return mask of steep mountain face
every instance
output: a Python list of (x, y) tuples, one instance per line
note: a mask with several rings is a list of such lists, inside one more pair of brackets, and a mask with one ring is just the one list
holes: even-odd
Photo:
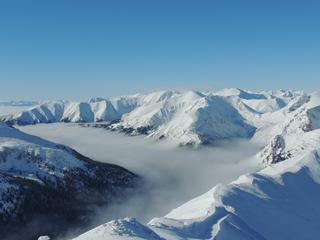
[(11, 124), (28, 124), (58, 122), (81, 122), (90, 123), (105, 122), (92, 125), (120, 131), (130, 134), (143, 134), (158, 139), (168, 139), (180, 145), (186, 145), (211, 144), (218, 140), (233, 138), (248, 138), (253, 136), (255, 130), (265, 126), (264, 116), (276, 112), (305, 95), (303, 92), (289, 91), (283, 91), (254, 93), (238, 89), (226, 89), (218, 92), (203, 92), (189, 91), (185, 92), (169, 91), (161, 91), (143, 95), (135, 95), (116, 98), (110, 100), (99, 98), (92, 99), (88, 102), (69, 102), (63, 101), (43, 103), (26, 111), (9, 116), (5, 116), (0, 119)]
[[(59, 145), (24, 133), (0, 122), (0, 234), (2, 239), (21, 239), (21, 235), (26, 239), (34, 239), (42, 233), (49, 233), (54, 236), (58, 231), (60, 233), (75, 224), (83, 224), (90, 219), (85, 217), (97, 206), (105, 205), (128, 194), (142, 183), (139, 177), (123, 168), (113, 165), (96, 162), (63, 145)], [(42, 227), (34, 227), (40, 224)]]

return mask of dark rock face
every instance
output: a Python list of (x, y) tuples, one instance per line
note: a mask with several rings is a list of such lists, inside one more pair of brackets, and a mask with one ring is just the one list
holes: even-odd
[(112, 131), (116, 131), (129, 135), (148, 135), (154, 128), (153, 126), (149, 126), (137, 127), (138, 128), (120, 126), (116, 125), (116, 124), (120, 122), (119, 119), (118, 121), (114, 121), (109, 123), (84, 123), (80, 124), (80, 126), (87, 127), (101, 128)]
[(262, 153), (262, 157), (265, 164), (272, 164), (277, 163), (283, 161), (289, 157), (286, 153), (284, 153), (285, 146), (285, 142), (282, 136), (280, 135), (276, 135), (269, 145), (267, 145)]
[(90, 213), (99, 206), (106, 206), (113, 201), (120, 201), (126, 197), (142, 185), (142, 180), (136, 175), (121, 167), (115, 165), (96, 162), (65, 146), (59, 146), (70, 153), (80, 161), (84, 163), (85, 168), (71, 168), (65, 171), (62, 177), (56, 176), (54, 181), (45, 177), (37, 176), (37, 180), (31, 179), (0, 171), (0, 183), (8, 186), (0, 195), (0, 235), (3, 240), (37, 239), (38, 236), (45, 234), (55, 237), (64, 233), (74, 226), (81, 227), (85, 227), (90, 220)]

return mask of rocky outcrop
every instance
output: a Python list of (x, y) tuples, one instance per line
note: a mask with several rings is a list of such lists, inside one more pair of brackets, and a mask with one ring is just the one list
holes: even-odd
[(285, 142), (282, 136), (280, 135), (276, 135), (266, 147), (260, 152), (260, 156), (262, 159), (264, 164), (272, 164), (280, 162), (284, 160), (288, 157), (286, 153), (284, 152), (285, 148)]

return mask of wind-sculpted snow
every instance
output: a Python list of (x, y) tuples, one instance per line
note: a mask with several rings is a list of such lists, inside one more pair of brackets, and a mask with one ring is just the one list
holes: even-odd
[(46, 102), (18, 114), (2, 117), (1, 119), (11, 124), (17, 124), (21, 125), (41, 123), (60, 122), (79, 122), (92, 123), (103, 122), (103, 124), (91, 124), (95, 126), (103, 127), (113, 130), (122, 131), (128, 134), (143, 134), (156, 139), (168, 139), (180, 145), (188, 145), (211, 144), (218, 140), (233, 138), (251, 138), (257, 129), (264, 125), (263, 116), (278, 111), (305, 95), (302, 91), (281, 91), (255, 93), (238, 89), (226, 89), (218, 92), (206, 92), (188, 91), (184, 92), (170, 91), (161, 91), (148, 94), (140, 94), (109, 99), (94, 98), (87, 102), (70, 102), (66, 101)]
[[(63, 231), (74, 224), (82, 224), (89, 219), (88, 214), (93, 210), (95, 206), (108, 204), (120, 197), (124, 196), (137, 187), (140, 181), (138, 176), (118, 166), (96, 162), (63, 145), (59, 145), (24, 133), (0, 122), (0, 234), (2, 238), (19, 239), (24, 235), (24, 239), (35, 239), (41, 232), (53, 234)], [(32, 228), (37, 224), (41, 223), (42, 227)]]

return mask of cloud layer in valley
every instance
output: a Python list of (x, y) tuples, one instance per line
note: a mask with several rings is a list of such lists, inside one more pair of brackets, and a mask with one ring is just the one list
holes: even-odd
[(75, 124), (56, 123), (58, 124), (43, 124), (21, 127), (23, 131), (49, 139), (53, 141), (67, 145), (75, 149), (81, 153), (97, 161), (114, 163), (124, 167), (142, 176), (147, 181), (147, 191), (119, 204), (115, 204), (107, 209), (99, 209), (94, 225), (116, 218), (134, 216), (143, 222), (148, 222), (151, 218), (165, 215), (172, 209), (198, 195), (203, 193), (219, 183), (228, 183), (244, 173), (250, 172), (258, 168), (258, 163), (254, 157), (259, 147), (247, 141), (241, 140), (224, 142), (214, 147), (202, 147), (198, 149), (184, 147), (178, 148), (165, 141), (156, 142), (143, 136), (127, 136), (102, 129), (81, 127)]

